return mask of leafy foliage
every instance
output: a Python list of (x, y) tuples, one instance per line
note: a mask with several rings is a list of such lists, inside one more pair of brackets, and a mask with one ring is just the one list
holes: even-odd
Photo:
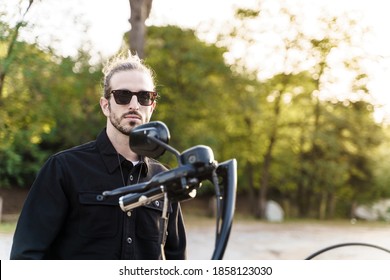
[[(77, 58), (66, 58), (60, 57), (49, 51), (44, 51), (35, 45), (19, 41), (15, 43), (13, 56), (0, 60), (1, 65), (9, 64), (3, 93), (0, 104), (1, 117), (0, 122), (1, 131), (0, 136), (0, 186), (16, 185), (21, 186), (29, 185), (45, 159), (51, 154), (59, 150), (91, 139), (91, 135), (97, 134), (97, 129), (103, 125), (102, 118), (98, 112), (99, 81), (100, 75), (99, 67), (93, 68), (88, 62), (89, 58), (87, 54), (81, 53)], [(8, 43), (6, 36), (0, 43), (3, 48)]]
[[(219, 161), (235, 157), (238, 161), (239, 174), (238, 193), (249, 194), (251, 204), (258, 206), (260, 199), (274, 199), (288, 206), (285, 210), (289, 216), (332, 217), (336, 215), (347, 216), (353, 204), (373, 200), (390, 195), (387, 158), (389, 153), (388, 141), (388, 128), (375, 122), (373, 116), (373, 107), (367, 99), (354, 97), (370, 95), (365, 83), (366, 74), (362, 72), (354, 58), (342, 64), (356, 74), (350, 86), (352, 99), (322, 98), (319, 94), (321, 89), (332, 83), (331, 66), (326, 58), (340, 43), (327, 36), (313, 39), (298, 31), (290, 33), (275, 52), (278, 60), (285, 62), (285, 69), (259, 81), (256, 72), (245, 67), (243, 61), (238, 59), (229, 65), (225, 60), (229, 45), (221, 47), (225, 43), (236, 39), (242, 29), (233, 26), (233, 31), (215, 44), (203, 42), (197, 37), (195, 31), (174, 26), (156, 27), (151, 25), (148, 29), (145, 62), (155, 70), (157, 78), (157, 89), (161, 95), (153, 119), (165, 122), (171, 131), (171, 144), (180, 151), (199, 144), (210, 145)], [(52, 153), (94, 139), (105, 123), (98, 102), (100, 94), (101, 64), (91, 66), (88, 52), (80, 51), (78, 57), (61, 57), (49, 49), (44, 50), (34, 44), (17, 41), (12, 56), (5, 58), (4, 54), (12, 32), (5, 22), (0, 22), (1, 30), (6, 30), (0, 38), (0, 67), (7, 66), (8, 72), (0, 102), (0, 187), (28, 187), (45, 159)], [(246, 20), (254, 20), (268, 13), (242, 8), (236, 12), (242, 28)], [(294, 66), (299, 64), (297, 57), (310, 58), (312, 67), (292, 67), (287, 63), (292, 61)], [(174, 159), (166, 155), (160, 160), (174, 166)], [(291, 29), (295, 28), (296, 17), (291, 16)], [(241, 39), (253, 43), (246, 34)], [(335, 28), (331, 34), (342, 32)]]

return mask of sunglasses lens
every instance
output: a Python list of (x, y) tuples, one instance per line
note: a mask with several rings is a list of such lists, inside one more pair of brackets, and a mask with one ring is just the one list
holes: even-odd
[(153, 101), (151, 99), (151, 94), (149, 92), (145, 91), (141, 91), (140, 93), (139, 91), (137, 95), (138, 101), (141, 105), (147, 106), (151, 105)]
[(129, 104), (131, 100), (132, 96), (131, 94), (128, 94), (122, 91), (117, 91), (114, 95), (115, 100), (117, 104), (124, 105)]

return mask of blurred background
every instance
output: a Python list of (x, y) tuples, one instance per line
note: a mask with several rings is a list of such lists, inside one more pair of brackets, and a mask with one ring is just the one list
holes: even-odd
[[(390, 221), (390, 126), (390, 96), (387, 83), (390, 79), (390, 41), (387, 28), (390, 19), (386, 13), (386, 1), (374, 0), (349, 1), (269, 0), (193, 0), (189, 1), (171, 0), (102, 0), (98, 1), (78, 0), (59, 1), (51, 0), (3, 0), (0, 4), (0, 190), (3, 221), (17, 215), (35, 175), (49, 155), (69, 147), (93, 140), (105, 124), (105, 118), (100, 110), (99, 99), (102, 94), (102, 68), (106, 60), (118, 53), (129, 49), (139, 54), (156, 73), (158, 91), (161, 97), (152, 119), (163, 121), (170, 129), (172, 146), (181, 151), (198, 144), (210, 146), (219, 162), (232, 158), (238, 160), (237, 218), (274, 221), (309, 219), (313, 220)], [(193, 201), (183, 203), (183, 209), (194, 215), (213, 216), (213, 188), (205, 184)], [(172, 166), (176, 166), (175, 157), (165, 155), (159, 160)]]

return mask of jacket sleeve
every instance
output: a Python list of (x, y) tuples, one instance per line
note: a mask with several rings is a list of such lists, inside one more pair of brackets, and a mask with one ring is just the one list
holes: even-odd
[(10, 255), (10, 259), (44, 259), (47, 251), (60, 230), (68, 207), (67, 199), (63, 190), (64, 176), (57, 158), (51, 157), (42, 168), (32, 186), (27, 197), (19, 218), (14, 235), (13, 242)]
[(165, 253), (166, 260), (183, 260), (187, 258), (186, 253), (186, 234), (180, 204), (178, 203), (172, 203), (173, 212), (169, 215), (168, 226), (168, 233), (164, 249)]

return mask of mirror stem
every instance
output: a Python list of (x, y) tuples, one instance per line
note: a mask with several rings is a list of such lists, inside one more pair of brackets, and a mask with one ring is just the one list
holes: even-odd
[(175, 155), (180, 165), (180, 152), (164, 142), (153, 136), (147, 135), (147, 137), (149, 140), (158, 144)]

